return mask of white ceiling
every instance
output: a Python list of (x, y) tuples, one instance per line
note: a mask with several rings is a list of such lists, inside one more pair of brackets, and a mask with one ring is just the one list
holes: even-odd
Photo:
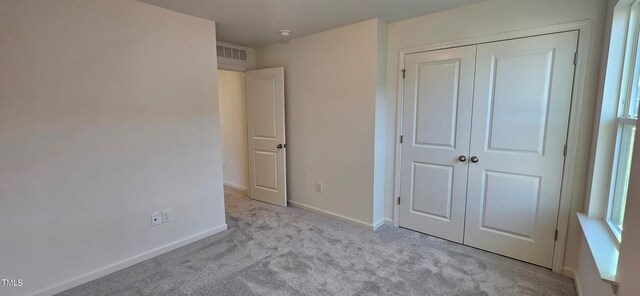
[[(380, 18), (387, 22), (397, 21), (483, 1), (486, 0), (140, 0), (140, 1), (199, 17), (217, 21), (217, 35), (219, 41), (250, 47), (258, 47), (351, 24), (369, 19)], [(280, 29), (287, 29), (292, 31), (292, 35), (287, 38), (279, 36)]]

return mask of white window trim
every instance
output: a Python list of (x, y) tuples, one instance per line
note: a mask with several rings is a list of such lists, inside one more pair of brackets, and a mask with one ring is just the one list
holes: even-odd
[[(628, 115), (631, 103), (630, 98), (636, 97), (637, 89), (633, 87), (638, 83), (635, 81), (640, 73), (640, 64), (638, 60), (640, 56), (639, 44), (640, 40), (640, 0), (630, 0), (626, 3), (621, 0), (621, 10), (616, 11), (616, 13), (624, 13), (627, 17), (626, 24), (623, 22), (618, 25), (627, 27), (626, 41), (623, 47), (625, 48), (623, 63), (623, 68), (617, 71), (622, 71), (620, 80), (610, 81), (620, 85), (620, 93), (618, 97), (615, 131), (616, 136), (614, 141), (608, 144), (613, 146), (614, 155), (610, 167), (611, 174), (609, 180), (609, 191), (606, 202), (606, 211), (603, 217), (612, 234), (616, 239), (616, 246), (619, 246), (622, 236), (622, 230), (612, 222), (613, 211), (616, 188), (617, 175), (620, 158), (623, 133), (625, 126), (637, 126), (637, 118), (630, 118)], [(610, 46), (615, 46), (614, 40), (612, 40)]]
[(604, 83), (602, 91), (602, 98), (597, 107), (599, 112), (595, 118), (596, 124), (590, 170), (590, 184), (585, 207), (586, 214), (578, 214), (579, 222), (602, 280), (617, 290), (617, 272), (619, 248), (621, 238), (621, 234), (608, 218), (610, 217), (612, 200), (618, 156), (620, 127), (626, 124), (636, 125), (637, 119), (621, 117), (629, 106), (621, 104), (624, 97), (631, 91), (632, 84), (622, 82), (630, 82), (634, 75), (630, 71), (629, 67), (636, 67), (633, 71), (640, 71), (640, 67), (634, 61), (640, 57), (640, 51), (628, 51), (637, 45), (640, 31), (640, 20), (634, 14), (640, 13), (640, 9), (634, 11), (640, 0), (620, 0), (614, 9), (608, 53)]
[[(612, 221), (612, 217), (614, 209), (614, 198), (616, 197), (617, 183), (617, 176), (619, 169), (621, 153), (622, 153), (623, 137), (624, 128), (628, 126), (637, 126), (637, 119), (625, 117), (620, 117), (616, 119), (617, 124), (616, 139), (614, 143), (614, 155), (611, 170), (611, 175), (609, 188), (609, 194), (607, 197), (607, 210), (604, 219), (608, 226), (611, 232), (616, 237), (616, 245), (619, 246), (622, 238), (622, 229)], [(628, 153), (632, 153), (632, 146), (631, 149), (625, 152)], [(626, 106), (623, 110), (627, 110)]]
[(637, 120), (637, 119), (625, 117), (620, 117), (617, 119), (617, 123), (621, 125), (631, 125), (636, 126)]
[(613, 286), (614, 288), (618, 286), (617, 277), (617, 270), (619, 255), (618, 247), (615, 243), (615, 239), (611, 238), (609, 233), (608, 226), (599, 219), (590, 218), (583, 214), (578, 213), (578, 218), (586, 240), (594, 260), (597, 269), (602, 280), (603, 281)]
[(619, 249), (622, 236), (622, 233), (616, 225), (612, 225), (614, 224), (608, 219), (604, 219), (604, 220), (607, 225), (608, 229), (614, 237), (614, 242), (616, 249)]
[(625, 56), (628, 47), (634, 44), (627, 44), (628, 34), (634, 34), (628, 31), (632, 4), (637, 0), (621, 0), (616, 7), (613, 19), (611, 38), (611, 44), (608, 51), (609, 55), (607, 60), (604, 87), (602, 91), (602, 98), (597, 107), (600, 111), (596, 119), (596, 128), (594, 132), (594, 145), (592, 149), (590, 172), (590, 184), (587, 196), (585, 212), (589, 218), (598, 218), (604, 221), (610, 212), (609, 202), (613, 184), (612, 183), (615, 164), (617, 157), (616, 153), (617, 149), (619, 124), (635, 124), (635, 120), (628, 118), (620, 118), (624, 108), (620, 108), (621, 97), (630, 90), (623, 89), (622, 82), (633, 78), (628, 78), (629, 57)]

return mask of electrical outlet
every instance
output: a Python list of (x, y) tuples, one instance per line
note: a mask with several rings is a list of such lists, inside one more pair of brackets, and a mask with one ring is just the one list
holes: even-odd
[(322, 183), (318, 182), (316, 184), (316, 191), (321, 193), (323, 191), (322, 187)]
[(153, 213), (151, 216), (151, 225), (154, 226), (161, 224), (162, 224), (162, 222), (161, 213)]
[(170, 215), (170, 210), (163, 210), (161, 213), (162, 219), (162, 223), (166, 223), (171, 222)]

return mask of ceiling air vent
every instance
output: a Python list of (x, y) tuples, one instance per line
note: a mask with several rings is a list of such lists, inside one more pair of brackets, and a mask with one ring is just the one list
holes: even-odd
[(220, 57), (242, 61), (247, 61), (247, 54), (246, 50), (241, 49), (218, 44), (216, 48), (217, 48), (217, 56)]

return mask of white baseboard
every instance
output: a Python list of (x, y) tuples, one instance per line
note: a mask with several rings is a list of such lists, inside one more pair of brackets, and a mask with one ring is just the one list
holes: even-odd
[(223, 231), (227, 229), (227, 224), (223, 224), (203, 232), (149, 251), (132, 257), (98, 269), (79, 276), (74, 278), (42, 289), (35, 292), (33, 295), (53, 295), (94, 280), (134, 265), (141, 262), (173, 250)]
[(363, 228), (370, 230), (375, 230), (374, 225), (369, 223), (368, 223), (352, 218), (335, 213), (295, 201), (288, 199), (288, 203), (295, 207), (301, 208), (306, 210), (330, 217), (350, 224)]
[(372, 227), (372, 229), (375, 231), (376, 230), (380, 227), (385, 224), (385, 219), (383, 218), (373, 224)]
[(394, 224), (393, 219), (388, 218), (384, 218), (384, 224), (386, 225), (393, 226)]
[(564, 266), (562, 270), (562, 274), (573, 279), (576, 289), (577, 296), (581, 296), (584, 295), (582, 291), (582, 287), (579, 276), (578, 272), (575, 269)]
[(226, 186), (228, 186), (236, 189), (241, 190), (246, 192), (248, 187), (240, 185), (226, 181), (223, 181), (223, 184)]

